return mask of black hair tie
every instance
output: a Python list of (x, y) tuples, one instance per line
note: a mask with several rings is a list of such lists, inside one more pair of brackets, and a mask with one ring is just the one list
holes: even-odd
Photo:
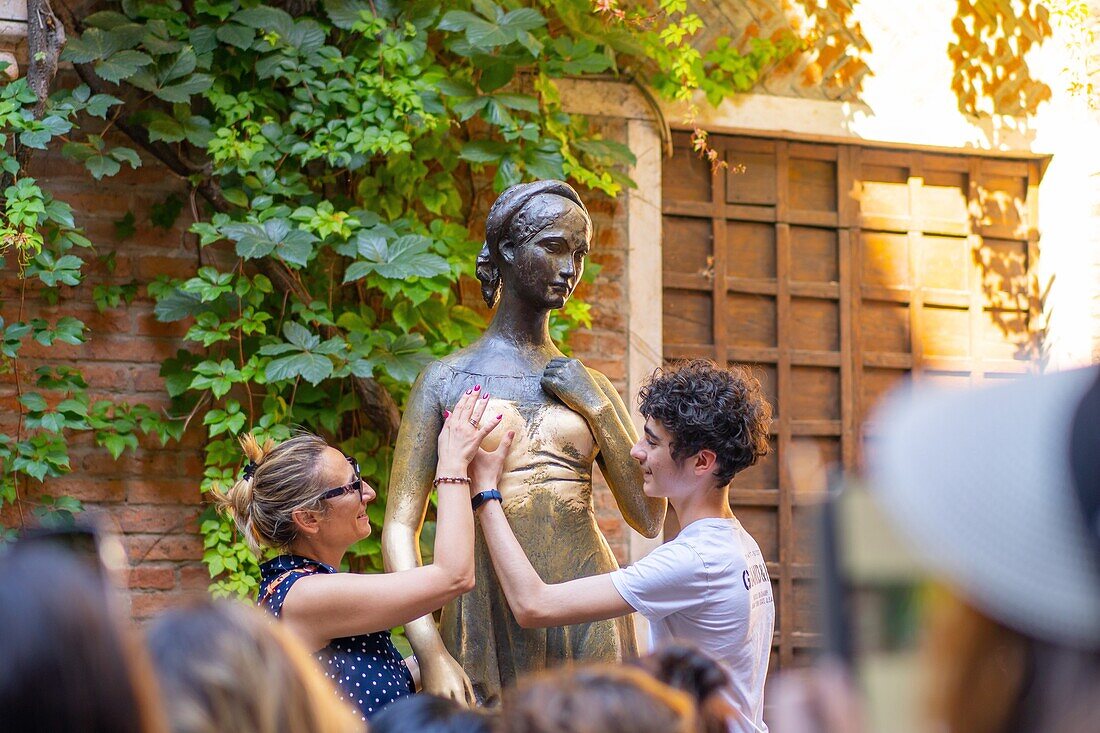
[(243, 476), (244, 480), (251, 480), (255, 473), (258, 467), (257, 463), (250, 461), (246, 465), (243, 470)]

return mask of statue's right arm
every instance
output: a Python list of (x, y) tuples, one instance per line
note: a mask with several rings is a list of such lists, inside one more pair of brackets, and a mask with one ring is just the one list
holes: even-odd
[[(437, 437), (442, 427), (444, 404), (442, 367), (438, 362), (428, 367), (413, 386), (402, 420), (393, 457), (382, 536), (383, 561), (387, 572), (406, 570), (420, 566), (419, 536), (426, 512), (437, 459)], [(420, 666), (424, 691), (472, 704), (473, 696), (470, 682), (460, 666), (446, 650), (431, 614), (404, 624), (405, 631)]]

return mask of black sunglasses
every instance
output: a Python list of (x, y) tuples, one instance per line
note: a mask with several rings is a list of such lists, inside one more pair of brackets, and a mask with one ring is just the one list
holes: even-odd
[(354, 457), (348, 456), (346, 458), (353, 469), (354, 475), (353, 481), (345, 485), (328, 490), (320, 495), (319, 501), (342, 496), (353, 491), (358, 491), (360, 496), (360, 503), (363, 499), (363, 491), (359, 465)]

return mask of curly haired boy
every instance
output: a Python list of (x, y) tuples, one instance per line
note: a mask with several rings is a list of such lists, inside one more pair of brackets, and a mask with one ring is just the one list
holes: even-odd
[(535, 572), (511, 530), (494, 489), (503, 468), (506, 450), (483, 453), (473, 463), (471, 492), (496, 571), (512, 611), (523, 627), (555, 626), (615, 617), (637, 611), (649, 621), (652, 646), (657, 647), (674, 639), (692, 643), (717, 660), (729, 672), (730, 683), (723, 693), (734, 711), (729, 730), (747, 733), (764, 733), (763, 694), (774, 624), (774, 603), (766, 563), (757, 544), (734, 515), (729, 504), (730, 480), (767, 453), (771, 410), (756, 379), (743, 367), (721, 368), (708, 361), (692, 361), (656, 370), (640, 392), (640, 411), (646, 419), (643, 436), (630, 451), (641, 467), (646, 495), (668, 499), (683, 527), (677, 536), (628, 567), (606, 574), (547, 585)]

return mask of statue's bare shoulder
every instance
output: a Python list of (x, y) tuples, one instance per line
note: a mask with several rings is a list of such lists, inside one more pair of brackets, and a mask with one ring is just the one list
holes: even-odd
[(452, 370), (445, 362), (448, 357), (444, 359), (437, 360), (430, 363), (423, 369), (413, 385), (409, 399), (409, 408), (418, 407), (430, 407), (434, 409), (441, 401), (441, 396), (448, 382), (448, 378)]

